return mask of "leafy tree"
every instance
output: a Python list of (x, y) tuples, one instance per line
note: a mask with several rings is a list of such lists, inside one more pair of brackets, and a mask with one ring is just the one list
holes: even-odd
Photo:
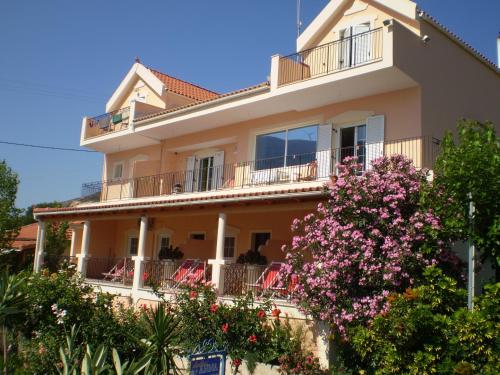
[(19, 181), (17, 174), (9, 167), (5, 161), (1, 161), (0, 164), (0, 250), (9, 248), (12, 242), (18, 234), (19, 217), (20, 210), (15, 207), (15, 203)]
[(46, 257), (45, 255), (45, 267), (52, 271), (56, 271), (59, 263), (60, 257), (65, 251), (68, 248), (70, 241), (67, 236), (69, 225), (66, 221), (58, 223), (50, 223), (47, 225), (45, 246)]
[[(443, 229), (453, 238), (463, 240), (471, 239), (480, 251), (483, 260), (490, 258), (497, 267), (497, 278), (500, 265), (500, 199), (498, 199), (500, 192), (500, 139), (496, 135), (493, 124), (489, 122), (483, 123), (471, 120), (460, 120), (458, 124), (458, 142), (455, 142), (452, 134), (448, 133), (443, 140), (442, 152), (436, 161), (434, 187), (429, 196), (429, 201), (443, 221)], [(467, 195), (470, 193), (475, 207), (473, 226), (469, 219), (468, 210), (470, 200)]]
[(399, 154), (389, 158), (385, 157), (372, 161), (372, 169), (362, 175), (358, 174), (361, 167), (354, 158), (346, 158), (340, 167), (338, 179), (329, 190), (327, 202), (319, 204), (316, 212), (308, 215), (302, 220), (295, 219), (292, 228), (296, 233), (287, 255), (284, 276), (288, 279), (298, 278), (298, 284), (294, 294), (299, 305), (317, 319), (328, 321), (345, 337), (347, 326), (354, 321), (366, 323), (389, 308), (386, 297), (391, 293), (403, 291), (417, 282), (426, 267), (441, 262), (446, 248), (445, 244), (440, 238), (441, 223), (433, 211), (422, 206), (420, 200), (420, 191), (427, 182), (424, 171), (417, 171), (410, 160)]

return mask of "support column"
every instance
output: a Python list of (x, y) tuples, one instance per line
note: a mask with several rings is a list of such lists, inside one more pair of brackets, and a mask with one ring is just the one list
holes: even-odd
[(87, 260), (89, 256), (90, 236), (90, 221), (86, 221), (83, 223), (83, 227), (82, 240), (80, 254), (78, 254), (78, 262), (77, 271), (82, 275), (80, 276), (85, 277), (86, 273)]
[(134, 292), (143, 287), (143, 283), (142, 277), (143, 273), (143, 263), (145, 259), (146, 241), (147, 237), (148, 225), (148, 218), (145, 216), (141, 217), (140, 228), (138, 243), (138, 252), (137, 256), (133, 257), (134, 263), (134, 270), (133, 283), (132, 288)]
[(76, 248), (75, 250), (76, 243), (75, 245), (76, 239), (76, 229), (73, 227), (70, 228), (71, 232), (71, 243), (69, 256), (71, 257), (75, 257)]
[(39, 220), (38, 225), (37, 235), (37, 239), (35, 251), (34, 270), (35, 273), (41, 272), (40, 271), (44, 261), (45, 238), (46, 236), (46, 222)]
[(223, 265), (225, 264), (224, 259), (224, 244), (225, 240), (226, 218), (226, 213), (219, 213), (218, 222), (217, 236), (216, 249), (216, 254), (215, 259), (208, 260), (208, 263), (212, 265), (212, 282), (221, 295), (224, 288), (224, 282)]

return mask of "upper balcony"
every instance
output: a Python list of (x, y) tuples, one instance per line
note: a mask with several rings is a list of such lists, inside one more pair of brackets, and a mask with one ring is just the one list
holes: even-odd
[(379, 28), (371, 30), (318, 46), (286, 56), (279, 57), (278, 80), (278, 86), (281, 86), (348, 70), (382, 60), (383, 56), (383, 28)]
[(237, 189), (266, 188), (270, 190), (283, 189), (279, 185), (301, 184), (319, 182), (320, 186), (337, 173), (336, 165), (348, 156), (357, 157), (364, 170), (370, 168), (371, 161), (383, 155), (402, 154), (412, 159), (416, 168), (432, 168), (439, 149), (439, 141), (429, 136), (425, 136), (373, 143), (359, 142), (356, 146), (322, 150), (311, 153), (248, 161), (217, 165), (215, 158), (204, 158), (187, 170), (166, 172), (153, 175), (114, 179), (82, 184), (82, 196), (87, 201), (107, 202), (128, 199), (152, 197), (179, 196), (196, 198), (207, 197), (204, 193), (220, 191), (229, 191)]
[[(139, 113), (131, 107), (128, 126), (103, 126), (104, 130), (89, 129), (91, 124), (86, 119), (83, 125), (81, 145), (103, 152), (112, 153), (157, 144), (161, 141), (199, 132), (202, 125), (204, 131), (290, 112), (302, 112), (340, 103), (418, 86), (417, 82), (396, 63), (396, 57), (407, 53), (409, 41), (418, 42), (419, 38), (403, 26), (396, 24), (373, 29), (285, 56), (276, 55), (272, 57), (269, 82), (231, 93), (209, 97), (195, 102), (181, 103), (163, 108), (153, 107)], [(135, 106), (143, 104), (135, 102)]]

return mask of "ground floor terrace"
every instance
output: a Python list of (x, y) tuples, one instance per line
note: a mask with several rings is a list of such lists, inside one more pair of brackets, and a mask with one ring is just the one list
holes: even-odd
[[(294, 280), (284, 283), (280, 278), (279, 272), (286, 256), (282, 247), (290, 244), (293, 236), (290, 226), (295, 218), (301, 218), (313, 211), (323, 196), (319, 185), (312, 193), (305, 196), (291, 194), (285, 199), (254, 197), (255, 199), (230, 203), (199, 203), (160, 208), (153, 205), (147, 209), (112, 209), (103, 207), (99, 210), (81, 210), (70, 213), (59, 211), (39, 216), (38, 244), (35, 260), (35, 270), (39, 270), (48, 264), (73, 264), (88, 283), (92, 283), (107, 291), (129, 297), (136, 303), (140, 300), (155, 300), (152, 290), (154, 286), (168, 294), (174, 294), (182, 285), (199, 282), (211, 282), (222, 298), (237, 296), (251, 291), (259, 297), (269, 297), (282, 303), (289, 303), (293, 294)], [(67, 220), (71, 222), (71, 244), (69, 252), (59, 259), (53, 259), (44, 252), (45, 224), (56, 220)]]

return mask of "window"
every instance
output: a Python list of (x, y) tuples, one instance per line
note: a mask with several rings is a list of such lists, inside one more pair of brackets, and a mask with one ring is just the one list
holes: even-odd
[(224, 258), (232, 258), (234, 257), (235, 249), (235, 237), (233, 237), (227, 236), (226, 238), (225, 236), (224, 247)]
[(121, 179), (123, 176), (123, 163), (119, 162), (121, 163), (115, 163), (113, 169), (113, 173), (112, 178), (115, 179)]
[(203, 158), (198, 161), (198, 172), (197, 170), (198, 178), (198, 191), (206, 191), (211, 190), (212, 186), (213, 165), (214, 157), (213, 156), (209, 157)]
[(128, 252), (130, 257), (131, 256), (136, 256), (138, 253), (138, 237), (129, 237)]
[(317, 143), (318, 137), (318, 124), (310, 126), (285, 130), (256, 136), (256, 153), (255, 157), (256, 161), (255, 169), (257, 170), (305, 164), (309, 163), (316, 158)]
[(254, 232), (256, 233), (252, 233), (251, 244), (251, 249), (255, 251), (259, 250), (259, 248), (267, 243), (267, 242), (271, 237), (271, 233), (267, 232)]
[(355, 66), (368, 62), (370, 58), (372, 39), (371, 41), (370, 26), (369, 22), (349, 27), (340, 31), (340, 37), (341, 41), (340, 48), (341, 50), (339, 56), (340, 58), (339, 63), (341, 68)]
[(358, 125), (360, 126), (355, 126), (343, 128), (340, 131), (340, 160), (343, 161), (345, 157), (353, 156), (357, 156), (359, 162), (365, 169), (366, 149), (366, 125)]
[(166, 249), (168, 249), (170, 245), (170, 238), (169, 236), (165, 234), (161, 234), (159, 237), (158, 242), (158, 253), (159, 255), (162, 251), (166, 251)]
[(190, 239), (197, 240), (205, 240), (205, 234), (203, 233), (191, 233), (190, 235)]

